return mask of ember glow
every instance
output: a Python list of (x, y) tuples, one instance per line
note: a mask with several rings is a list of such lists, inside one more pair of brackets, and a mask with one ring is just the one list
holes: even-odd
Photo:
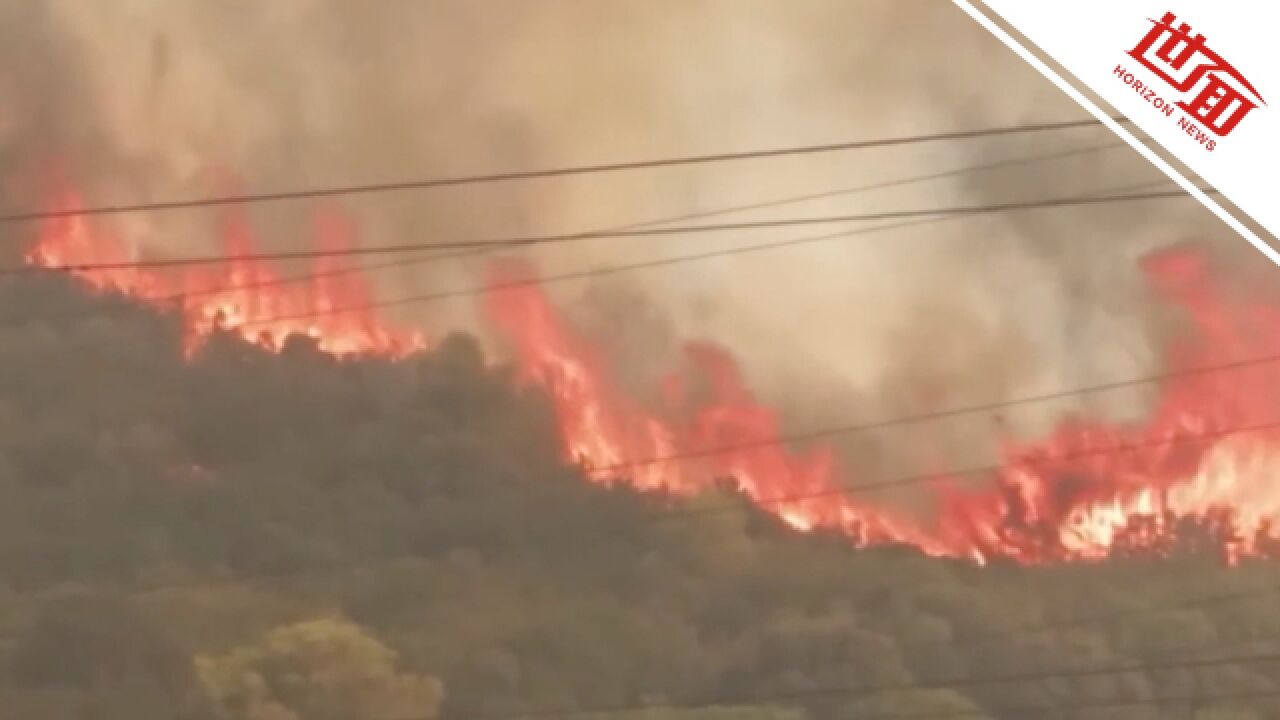
[[(26, 255), (27, 263), (52, 269), (62, 268), (99, 291), (114, 291), (180, 312), (184, 320), (184, 347), (188, 354), (195, 352), (214, 329), (233, 331), (263, 346), (277, 351), (291, 334), (312, 337), (321, 349), (336, 355), (367, 354), (401, 356), (426, 346), (422, 332), (389, 326), (371, 308), (373, 297), (368, 280), (352, 265), (349, 257), (319, 256), (299, 281), (292, 281), (254, 255), (260, 252), (253, 229), (241, 210), (234, 207), (221, 211), (220, 234), (225, 260), (218, 263), (176, 267), (128, 267), (139, 258), (109, 225), (89, 217), (66, 215), (42, 221), (37, 239)], [(314, 213), (313, 246), (329, 251), (352, 247), (357, 237), (353, 221), (332, 207)], [(51, 205), (51, 212), (72, 213), (84, 207), (79, 194), (62, 190)], [(80, 266), (123, 265), (119, 267), (94, 268)]]
[[(787, 444), (776, 412), (753, 395), (730, 351), (708, 342), (690, 341), (659, 391), (643, 399), (625, 391), (602, 351), (567, 321), (537, 283), (533, 267), (509, 260), (491, 264), (483, 315), (506, 343), (523, 382), (545, 388), (558, 418), (562, 452), (594, 481), (689, 497), (730, 482), (746, 497), (799, 531), (822, 530), (845, 534), (856, 544), (908, 543), (931, 555), (987, 561), (999, 558), (1028, 563), (1096, 560), (1124, 554), (1169, 555), (1185, 550), (1214, 551), (1227, 560), (1280, 554), (1280, 431), (1232, 432), (1280, 421), (1268, 390), (1280, 386), (1280, 362), (1238, 365), (1243, 360), (1280, 356), (1280, 306), (1245, 302), (1219, 288), (1198, 253), (1182, 250), (1153, 255), (1144, 265), (1153, 288), (1189, 320), (1192, 328), (1166, 348), (1166, 373), (1155, 407), (1144, 423), (1123, 425), (1076, 418), (1063, 421), (1044, 438), (1006, 440), (997, 467), (980, 479), (939, 476), (912, 485), (932, 509), (913, 513), (856, 487), (886, 481), (842, 467), (833, 448), (819, 443)], [(370, 281), (339, 257), (318, 260), (306, 281), (286, 283), (273, 267), (252, 256), (259, 246), (245, 217), (234, 208), (220, 214), (225, 260), (217, 264), (179, 268), (82, 268), (86, 264), (120, 263), (136, 259), (126, 243), (93, 218), (65, 217), (45, 221), (26, 259), (36, 266), (65, 269), (98, 291), (118, 292), (174, 309), (184, 318), (186, 350), (194, 353), (213, 329), (222, 327), (275, 350), (293, 333), (312, 337), (327, 353), (401, 356), (427, 346), (422, 333), (388, 325), (372, 310)], [(342, 249), (357, 241), (353, 223), (330, 207), (315, 215), (314, 240), (317, 248)], [(82, 204), (74, 192), (59, 193), (52, 210), (77, 210)], [(1239, 366), (1217, 372), (1176, 373), (1235, 363)]]

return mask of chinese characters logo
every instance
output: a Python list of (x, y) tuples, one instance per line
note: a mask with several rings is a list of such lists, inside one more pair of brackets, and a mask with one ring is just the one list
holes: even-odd
[(1176, 18), (1173, 13), (1166, 13), (1128, 54), (1183, 96), (1175, 105), (1217, 136), (1224, 137), (1237, 127), (1247, 114), (1265, 102), (1258, 92), (1241, 73), (1208, 46), (1203, 34), (1192, 34), (1191, 26), (1184, 22), (1175, 25)]

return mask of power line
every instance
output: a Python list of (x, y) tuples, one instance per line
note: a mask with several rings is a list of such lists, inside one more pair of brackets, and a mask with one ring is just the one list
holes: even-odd
[[(1234, 649), (1244, 646), (1250, 646), (1259, 642), (1269, 642), (1277, 640), (1280, 635), (1280, 631), (1274, 631), (1248, 637), (1220, 644), (1210, 648), (1202, 648), (1198, 650), (1192, 650), (1193, 652), (1198, 651)], [(1276, 587), (1277, 592), (1280, 592), (1280, 587)]]
[[(1040, 634), (1083, 625), (1110, 623), (1118, 620), (1158, 613), (1197, 608), (1205, 608), (1280, 594), (1280, 584), (1270, 584), (1236, 591), (1198, 596), (1184, 601), (1156, 606), (1146, 606), (1076, 617), (988, 634), (986, 638), (975, 642), (963, 642), (962, 647), (969, 648), (985, 646), (999, 640), (1026, 635)], [(1215, 644), (1211, 647), (1180, 647), (1171, 649), (1179, 652), (1197, 652), (1209, 649), (1217, 649), (1239, 646), (1239, 642)]]
[(804, 155), (945, 141), (1100, 126), (1100, 122), (1094, 119), (1030, 124), (813, 145), (602, 164), (575, 166), (527, 171), (515, 171), (454, 177), (340, 186), (160, 202), (127, 204), (58, 211), (34, 211), (0, 216), (0, 224), (6, 224), (53, 219), (263, 203), (267, 202), (361, 195), (394, 191), (431, 189), (534, 179), (542, 179), (664, 167), (685, 166), (731, 161)]
[[(754, 704), (836, 695), (862, 696), (914, 690), (949, 689), (1040, 680), (1074, 678), (1159, 670), (1210, 667), (1232, 664), (1280, 661), (1280, 654), (1233, 657), (1179, 659), (1135, 665), (1112, 665), (1030, 673), (958, 677), (946, 679), (882, 685), (848, 685), (764, 696), (721, 697), (694, 703), (666, 703), (639, 705), (624, 705), (594, 709), (543, 710), (493, 716), (480, 716), (485, 720), (511, 720), (552, 715), (562, 717), (615, 714), (652, 709), (694, 709), (720, 705)], [(1280, 586), (1269, 586), (1199, 598), (1167, 607), (1128, 609), (1115, 613), (1007, 632), (999, 635), (1019, 635), (1031, 632), (1046, 632), (1060, 627), (1137, 615), (1223, 603), (1280, 592)], [(1163, 444), (1172, 444), (1187, 440), (1170, 438), (1154, 442), (1102, 449), (1039, 461), (1045, 463), (1133, 450)], [(1195, 440), (1215, 439), (1241, 432), (1267, 430), (1280, 427), (1280, 421), (1245, 428), (1241, 427), (1196, 436)], [(1183, 652), (1210, 649), (1216, 644), (1176, 649)], [(967, 471), (950, 471), (949, 475), (962, 474)]]
[(855, 687), (833, 688), (816, 691), (818, 695), (834, 693), (842, 694), (851, 693), (861, 696), (908, 690), (941, 689), (954, 689), (1058, 679), (1068, 679), (1147, 672), (1154, 670), (1189, 669), (1245, 664), (1280, 662), (1280, 654), (1273, 653), (1213, 658), (1176, 658), (1159, 661), (1127, 664), (1112, 664), (1054, 671), (1043, 671), (1027, 673), (1012, 673), (950, 678), (939, 680)]
[[(978, 465), (949, 470), (945, 473), (938, 472), (905, 475), (870, 483), (836, 485), (827, 489), (805, 493), (751, 499), (754, 505), (776, 505), (847, 494), (854, 495), (888, 490), (934, 482), (943, 477), (989, 474), (1007, 469), (1010, 465), (1018, 467), (1034, 467), (1090, 458), (1103, 457), (1189, 443), (1212, 441), (1239, 435), (1280, 429), (1280, 420), (1265, 423), (1227, 428), (1193, 435), (1176, 436), (1092, 449), (1039, 459), (1027, 459), (1012, 463)], [(696, 508), (669, 514), (663, 517), (710, 514), (738, 510), (738, 505), (707, 508)], [(775, 445), (785, 441), (770, 443)]]
[(1073, 398), (1085, 395), (1252, 367), (1280, 363), (1280, 354), (1204, 366), (1062, 390), (1041, 394), (981, 404), (955, 407), (945, 410), (873, 421), (867, 423), (828, 427), (772, 438), (765, 438), (701, 450), (639, 459), (588, 469), (593, 473), (603, 473), (736, 452), (785, 443), (800, 442), (859, 433), (1014, 408), (1020, 406)]
[[(902, 475), (871, 483), (838, 485), (822, 491), (757, 498), (751, 498), (752, 507), (802, 501), (836, 495), (867, 493), (933, 482), (939, 478), (995, 473), (1013, 466), (1025, 468), (1078, 460), (1105, 457), (1153, 449), (1214, 441), (1229, 437), (1280, 429), (1280, 420), (1271, 422), (1228, 428), (1198, 434), (1160, 438), (1139, 442), (1067, 453), (1052, 458), (1028, 459), (1013, 463), (992, 464), (951, 469), (927, 474)], [(1212, 606), (1271, 595), (1280, 592), (1280, 585), (1270, 584), (1236, 591), (1199, 596), (1168, 605), (1125, 609), (1018, 628), (987, 634), (987, 641), (1010, 636), (1048, 632), (1067, 627), (1111, 621), (1158, 612)], [(715, 505), (672, 510), (664, 508), (661, 515), (644, 517), (646, 521), (659, 524), (742, 510), (742, 503), (722, 503)], [(490, 537), (484, 540), (463, 537), (454, 539), (458, 545), (468, 547), (505, 546), (513, 543), (506, 538)], [(527, 547), (539, 537), (524, 535), (516, 543), (521, 547)], [(977, 645), (981, 643), (965, 642), (964, 646)]]
[[(519, 280), (404, 296), (385, 300), (260, 319), (238, 324), (236, 328), (266, 325), (274, 323), (350, 313), (357, 313), (382, 308), (429, 303), (444, 300), (519, 289), (590, 278), (792, 247), (880, 232), (934, 224), (961, 218), (967, 214), (945, 215), (943, 210), (922, 213), (936, 217), (846, 230), (779, 241), (771, 241), (697, 253), (671, 256), (611, 266), (604, 266)], [(1047, 207), (1061, 207), (1079, 203), (1118, 202), (1165, 197), (1166, 194), (1151, 194), (1138, 197), (1131, 195), (1092, 197), (1026, 203), (1016, 209), (1029, 210)], [(1191, 197), (1178, 191), (1167, 195), (1170, 199)], [(1014, 210), (1006, 205), (999, 209), (988, 209), (992, 213)], [(1143, 183), (1140, 187), (1164, 185), (1166, 180), (1154, 183)]]
[[(893, 685), (843, 686), (779, 695), (718, 698), (691, 704), (664, 703), (582, 710), (533, 711), (508, 715), (481, 715), (478, 720), (518, 720), (525, 717), (599, 715), (666, 708), (693, 709), (715, 705), (765, 704), (769, 702), (838, 694), (870, 695), (899, 691), (960, 688), (985, 685), (1174, 669), (1198, 668), (1243, 663), (1280, 661), (1280, 655), (1250, 655), (1245, 657), (1224, 657), (1201, 659), (1181, 659), (1151, 664), (1075, 668), (1026, 674), (961, 677)], [(1162, 612), (1207, 607), (1273, 595), (1280, 591), (1280, 585), (1268, 585), (1231, 592), (1207, 595), (1165, 605), (1130, 608), (1033, 626), (987, 633), (977, 642), (963, 642), (960, 647), (978, 647), (996, 640)], [(967, 717), (965, 712), (949, 711), (940, 714), (868, 715), (867, 719), (884, 718)], [(1239, 644), (1214, 642), (1168, 649), (1177, 652), (1194, 652), (1230, 647)], [(1240, 432), (1276, 428), (1279, 422), (1248, 428), (1235, 428), (1224, 432), (1201, 435), (1198, 440)], [(1121, 449), (1113, 448), (1067, 456), (1061, 459), (1114, 453)], [(1125, 701), (1116, 705), (1179, 701), (1176, 697), (1143, 701)], [(1035, 712), (1038, 708), (1007, 708), (1011, 712)], [(1176, 444), (1178, 438), (1150, 444)], [(1216, 700), (1205, 695), (1200, 701)], [(1062, 706), (1055, 709), (1070, 709), (1076, 706)], [(1101, 701), (1099, 707), (1112, 701)], [(955, 475), (965, 471), (950, 471)]]
[[(1264, 593), (1274, 593), (1277, 588), (1268, 587), (1223, 595), (1217, 595), (1206, 598), (1200, 598), (1169, 608), (1156, 608), (1128, 609), (1111, 615), (1111, 617), (1120, 617), (1139, 614), (1145, 614), (1155, 611), (1165, 611), (1179, 607), (1201, 606), (1237, 600), (1242, 598), (1258, 596)], [(1184, 438), (1167, 440), (1156, 443), (1149, 443), (1144, 446), (1177, 442), (1184, 442), (1189, 439), (1200, 440), (1242, 432), (1273, 428), (1275, 424), (1247, 428), (1236, 428), (1218, 433), (1205, 434), (1194, 438)], [(1021, 632), (1043, 632), (1062, 625), (1075, 625), (1085, 622), (1096, 622), (1104, 617), (1095, 616), (1046, 626), (1023, 629)], [(1087, 455), (1109, 454), (1136, 449), (1140, 446), (1110, 448), (1054, 459), (1059, 461)], [(978, 678), (965, 680), (970, 683), (1008, 682), (1014, 679), (1005, 678)], [(1119, 668), (1115, 672), (1137, 671), (1145, 668)], [(949, 474), (963, 473), (968, 471), (953, 471)], [(1067, 674), (1080, 675), (1075, 670)], [(1055, 677), (1062, 674), (1056, 672)], [(1090, 669), (1089, 673), (1097, 672)], [(1107, 668), (1108, 673), (1113, 669)]]
[[(537, 279), (479, 286), (409, 296), (374, 302), (258, 319), (239, 324), (228, 330), (268, 325), (273, 323), (365, 311), (389, 307), (425, 303), (492, 292), (498, 292), (575, 280), (667, 266), (827, 241), (877, 232), (945, 222), (960, 218), (943, 216), (849, 230), (814, 236), (806, 236), (687, 255), (675, 256), (621, 265), (600, 267), (560, 274), (543, 276)], [(1130, 190), (1164, 184), (1160, 182), (1132, 186), (1119, 190)], [(6, 324), (12, 328), (19, 322), (15, 321)], [(65, 313), (70, 316), (82, 313)]]
[[(1260, 690), (1219, 694), (1170, 696), (1139, 699), (1116, 699), (1087, 701), (1075, 703), (1050, 705), (1005, 706), (990, 708), (935, 710), (918, 712), (858, 714), (859, 720), (937, 720), (974, 717), (987, 718), (996, 713), (1001, 717), (1028, 715), (1035, 718), (1043, 718), (1048, 713), (1055, 713), (1110, 708), (1159, 706), (1184, 703), (1194, 706), (1209, 704), (1238, 702), (1249, 700), (1269, 700), (1280, 699), (1280, 690)], [(478, 715), (474, 720), (500, 720), (517, 719), (532, 716), (528, 714), (514, 714), (496, 715)], [(635, 706), (623, 712), (643, 712), (648, 710), (669, 708), (684, 709), (688, 706), (669, 706), (661, 704)], [(617, 714), (607, 711), (571, 711), (560, 715), (564, 717), (599, 714)], [(1252, 656), (1245, 659), (1250, 662), (1269, 662), (1273, 660)], [(1243, 661), (1233, 659), (1232, 664)], [(758, 706), (765, 703), (751, 703)]]
[[(950, 678), (893, 685), (851, 685), (780, 695), (721, 698), (690, 704), (669, 703), (611, 707), (602, 709), (541, 711), (493, 716), (479, 716), (485, 720), (516, 720), (520, 718), (554, 715), (563, 717), (612, 714), (668, 707), (686, 709), (729, 704), (755, 704), (837, 694), (869, 695), (913, 690), (948, 689), (1039, 680), (1071, 678), (1161, 670), (1209, 667), (1231, 664), (1280, 661), (1280, 655), (1250, 655), (1243, 657), (1225, 657), (1202, 659), (1176, 659), (1172, 661), (1134, 665), (1112, 665), (1018, 674)], [(1205, 607), (1276, 594), (1280, 586), (1269, 585), (1243, 590), (1198, 597), (1167, 605), (1132, 608), (1028, 627), (989, 633), (979, 642), (965, 642), (962, 647), (978, 646), (997, 639), (1050, 631), (1068, 627), (1196, 607)], [(966, 717), (967, 713), (959, 711), (946, 711), (942, 713), (886, 715), (868, 715), (868, 719), (948, 717)], [(1218, 433), (1204, 434), (1194, 439), (1201, 440), (1235, 433), (1278, 427), (1280, 422), (1248, 428), (1236, 428)], [(1235, 645), (1215, 643), (1169, 649), (1178, 652), (1193, 652)], [(1125, 701), (1116, 705), (1178, 702), (1178, 698), (1154, 698), (1144, 701)], [(1068, 456), (1060, 459), (1113, 453), (1131, 448), (1112, 448)], [(1245, 696), (1237, 694), (1219, 698), (1204, 696), (1197, 698), (1205, 702)], [(1002, 709), (1009, 712), (1036, 712), (1038, 707)], [(1180, 439), (1170, 439), (1155, 444), (1175, 444)], [(1105, 706), (1113, 701), (1100, 701), (1097, 706)], [(1057, 706), (1053, 709), (1071, 709), (1073, 706)], [(1095, 706), (1091, 702), (1078, 707)]]
[(1050, 680), (1078, 679), (1091, 677), (1148, 672), (1156, 670), (1191, 669), (1280, 662), (1280, 653), (1213, 658), (1171, 659), (1147, 663), (1111, 664), (1073, 669), (951, 678), (930, 681), (877, 684), (848, 684), (788, 692), (764, 694), (725, 694), (718, 697), (692, 702), (662, 702), (643, 704), (623, 704), (591, 709), (562, 708), (476, 716), (475, 720), (521, 720), (525, 718), (552, 717), (564, 718), (622, 714), (657, 709), (691, 710), (719, 706), (760, 705), (770, 703), (838, 696), (863, 697), (885, 693), (909, 691), (955, 689)]
[[(598, 230), (602, 232), (621, 231), (741, 213), (915, 184), (970, 174), (1079, 156), (1125, 147), (1124, 143), (1117, 142), (1083, 147), (1064, 151), (1011, 159), (979, 165), (972, 165), (939, 172), (832, 190), (809, 193), (783, 198), (636, 222)], [(262, 289), (310, 281), (317, 279), (375, 272), (386, 269), (433, 264), (440, 261), (474, 257), (495, 252), (502, 248), (482, 248), (467, 251), (433, 254), (425, 257), (403, 258), (372, 265), (347, 267), (324, 271), (302, 273), (283, 278), (227, 286), (211, 290), (174, 293), (155, 296), (132, 296), (145, 302), (166, 303), (182, 302), (195, 298), (216, 296), (231, 292)]]
[[(490, 284), (407, 296), (385, 300), (257, 319), (240, 324), (235, 327), (253, 327), (281, 322), (361, 312), (388, 307), (428, 303), (443, 300), (621, 273), (809, 244), (877, 232), (930, 224), (960, 218), (961, 215), (943, 216), (929, 219), (881, 225), (780, 241), (774, 241), (692, 254), (674, 256), (613, 266), (607, 266), (544, 276), (537, 279)], [(1020, 209), (1034, 209), (1038, 207), (1055, 207), (1079, 203), (1116, 202), (1137, 199), (1155, 199), (1156, 194), (1138, 197), (1128, 195), (1053, 201), (1046, 204), (1025, 203)], [(82, 265), (54, 268), (34, 267), (14, 268), (23, 274), (35, 272), (55, 273), (87, 268), (103, 270), (103, 266), (86, 266)], [(1189, 197), (1179, 192), (1167, 195), (1172, 198)], [(922, 213), (926, 215), (943, 214), (945, 209)], [(172, 300), (181, 300), (186, 295), (174, 294)], [(1142, 186), (1164, 185), (1160, 183), (1147, 183)], [(219, 258), (218, 262), (225, 262), (227, 258)], [(425, 260), (440, 259), (436, 256)], [(991, 209), (993, 213), (1001, 210)]]
[(947, 718), (964, 718), (968, 717), (989, 718), (993, 712), (1000, 717), (1008, 717), (1010, 713), (1019, 716), (1027, 715), (1036, 718), (1044, 718), (1050, 713), (1111, 708), (1159, 706), (1184, 703), (1195, 706), (1203, 704), (1236, 702), (1246, 700), (1259, 700), (1280, 699), (1280, 690), (1262, 690), (1210, 695), (1196, 695), (1170, 696), (1142, 699), (1119, 699), (1088, 701), (1070, 704), (1002, 707), (968, 710), (945, 710), (886, 714), (882, 713), (859, 715), (859, 720), (941, 720)]
[[(956, 468), (941, 472), (902, 475), (862, 484), (837, 484), (820, 491), (750, 498), (751, 509), (843, 495), (855, 496), (932, 483), (943, 477), (978, 476), (996, 473), (1013, 467), (1030, 468), (1080, 460), (1107, 457), (1165, 447), (1172, 448), (1209, 442), (1252, 433), (1280, 430), (1280, 420), (1270, 422), (1229, 428), (1190, 435), (1174, 436), (1065, 453), (1055, 457), (1027, 459), (1011, 463), (990, 464)], [(1065, 620), (1060, 622), (1014, 630), (1011, 634), (1046, 632), (1054, 629), (1165, 610), (1214, 605), (1280, 592), (1280, 584), (1195, 598), (1167, 608), (1126, 609), (1118, 612)], [(713, 505), (678, 509), (663, 508), (661, 515), (646, 516), (646, 521), (659, 525), (709, 516), (743, 511), (741, 502), (727, 502)], [(454, 538), (458, 545), (468, 547), (507, 546), (513, 543), (507, 538), (462, 538)], [(541, 536), (524, 535), (517, 543), (523, 548)], [(814, 529), (835, 532), (837, 528), (820, 526)]]
[[(563, 717), (583, 715), (614, 714), (653, 709), (696, 709), (719, 705), (759, 705), (771, 702), (837, 695), (871, 696), (894, 692), (964, 688), (1045, 680), (1077, 678), (1158, 670), (1199, 668), (1260, 662), (1280, 662), (1280, 654), (1251, 655), (1210, 658), (1176, 658), (1164, 661), (1121, 665), (1112, 664), (1025, 673), (967, 676), (889, 684), (847, 685), (763, 696), (725, 697), (693, 703), (663, 703), (639, 705), (620, 705), (605, 709), (554, 711), (536, 711), (497, 716), (482, 716), (484, 720), (509, 720), (553, 714)], [(1213, 596), (1189, 603), (1182, 603), (1168, 607), (1147, 608), (1137, 613), (1163, 612), (1280, 591), (1279, 585), (1229, 595)], [(944, 717), (967, 717), (970, 712), (950, 711), (960, 713), (954, 715), (930, 713), (921, 714), (871, 715), (868, 719)], [(1178, 652), (1207, 650), (1223, 646), (1215, 642), (1188, 647), (1174, 648)], [(1119, 617), (1135, 613), (1124, 611), (1113, 615)], [(1053, 709), (1072, 709), (1067, 706)], [(1272, 693), (1280, 696), (1280, 690)], [(974, 645), (966, 642), (965, 647)]]
[[(1200, 595), (1168, 604), (1127, 608), (988, 632), (977, 640), (958, 643), (958, 647), (973, 648), (1017, 637), (1054, 631), (1084, 625), (1099, 624), (1156, 613), (1216, 606), (1280, 594), (1280, 584), (1268, 584), (1227, 592)], [(1200, 441), (1218, 439), (1232, 435), (1280, 428), (1279, 422), (1262, 425), (1235, 428), (1193, 437), (1170, 438), (1122, 447), (1100, 448), (1085, 452), (1066, 454), (1055, 459), (1063, 461), (1110, 455), (1164, 445), (1175, 446), (1191, 440)], [(643, 516), (644, 521), (659, 523), (742, 509), (740, 504), (724, 504), (714, 507), (694, 508), (682, 511), (667, 511), (661, 516)], [(518, 545), (526, 549), (537, 536), (524, 535), (515, 541), (490, 537), (488, 543), (466, 538), (454, 538), (454, 545), (469, 547)], [(942, 475), (951, 476), (1001, 470), (1006, 465), (991, 465), (975, 468), (955, 469), (929, 476), (911, 476), (923, 480), (930, 480)], [(1244, 643), (1237, 641), (1185, 647), (1170, 648), (1179, 652), (1195, 652), (1207, 650), (1233, 648)], [(257, 579), (281, 580), (307, 574), (312, 571), (299, 570), (281, 574), (271, 574)], [(175, 585), (167, 582), (163, 587), (178, 587), (195, 588), (209, 586), (209, 581), (190, 581)], [(762, 502), (804, 499), (819, 495), (794, 495), (754, 501), (758, 504)], [(857, 486), (845, 486), (842, 492), (855, 492), (862, 488)], [(1024, 462), (1024, 465), (1046, 464), (1054, 460)], [(885, 482), (904, 482), (909, 478), (899, 478)]]
[(27, 265), (0, 269), (0, 275), (27, 274), (52, 270), (83, 272), (109, 270), (180, 267), (226, 263), (230, 260), (253, 261), (309, 259), (328, 257), (372, 256), (443, 249), (520, 248), (590, 239), (643, 237), (733, 231), (906, 219), (935, 216), (973, 216), (1033, 210), (1191, 197), (1180, 190), (1098, 196), (1075, 196), (1051, 199), (862, 213), (684, 226), (595, 231), (561, 234), (538, 235), (486, 240), (439, 243), (406, 243), (323, 250), (292, 251), (246, 254), (228, 257), (224, 255), (100, 263), (67, 264), (53, 268)]

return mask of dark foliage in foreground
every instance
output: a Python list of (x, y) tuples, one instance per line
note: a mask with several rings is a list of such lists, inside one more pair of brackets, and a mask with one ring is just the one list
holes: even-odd
[[(0, 288), (0, 454), (0, 717), (8, 719), (408, 720), (639, 705), (651, 708), (621, 717), (668, 718), (1056, 717), (1045, 707), (1093, 706), (1078, 717), (1123, 718), (1270, 718), (1280, 716), (1280, 663), (1229, 664), (988, 684), (949, 682), (973, 676), (1019, 675), (1271, 652), (1280, 636), (1280, 573), (1268, 562), (1226, 570), (1212, 556), (1054, 568), (979, 567), (924, 558), (903, 549), (853, 550), (843, 539), (790, 534), (728, 493), (687, 503), (592, 485), (559, 460), (549, 408), (537, 393), (523, 391), (467, 337), (451, 337), (434, 351), (400, 362), (338, 362), (299, 341), (277, 356), (228, 337), (216, 339), (189, 363), (181, 357), (176, 329), (163, 317), (112, 299), (92, 299), (51, 278), (24, 278)], [(1194, 599), (1269, 584), (1278, 591), (1195, 605)], [(1233, 694), (1250, 696), (1231, 704), (1211, 699)]]

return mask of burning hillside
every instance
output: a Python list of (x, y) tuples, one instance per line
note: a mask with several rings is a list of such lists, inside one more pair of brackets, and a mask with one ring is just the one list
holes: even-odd
[[(1130, 427), (1078, 420), (1064, 421), (1047, 439), (1005, 442), (1001, 469), (990, 472), (984, 490), (962, 491), (945, 475), (921, 484), (935, 499), (933, 516), (919, 521), (856, 491), (859, 479), (854, 469), (839, 467), (831, 448), (819, 446), (800, 453), (785, 447), (776, 414), (752, 395), (729, 351), (703, 342), (687, 344), (689, 374), (671, 374), (665, 408), (649, 409), (622, 395), (591, 347), (560, 320), (548, 299), (535, 286), (489, 296), (490, 317), (511, 338), (526, 378), (549, 388), (559, 414), (566, 455), (579, 461), (601, 482), (620, 478), (644, 488), (689, 495), (708, 488), (718, 479), (732, 478), (745, 495), (799, 530), (823, 528), (847, 534), (859, 543), (905, 542), (935, 555), (1034, 562), (1097, 559), (1116, 553), (1170, 554), (1188, 543), (1210, 543), (1228, 559), (1275, 552), (1273, 524), (1280, 516), (1280, 494), (1267, 481), (1280, 459), (1277, 432), (1265, 432), (1275, 421), (1265, 389), (1280, 379), (1280, 368), (1268, 363), (1204, 373), (1187, 372), (1275, 354), (1280, 338), (1264, 333), (1280, 326), (1267, 307), (1239, 307), (1222, 301), (1199, 256), (1182, 250), (1152, 257), (1146, 268), (1154, 284), (1187, 310), (1196, 323), (1194, 336), (1168, 349), (1169, 375), (1154, 413), (1143, 426)], [(684, 392), (695, 379), (708, 390), (693, 404)]]
[[(1264, 363), (1217, 372), (1177, 373), (1268, 356), (1280, 348), (1280, 309), (1226, 300), (1199, 255), (1186, 250), (1149, 257), (1145, 269), (1154, 288), (1191, 318), (1195, 330), (1166, 349), (1167, 378), (1148, 421), (1132, 427), (1078, 419), (1061, 422), (1049, 436), (1032, 441), (1008, 439), (1000, 464), (975, 491), (944, 475), (916, 483), (932, 507), (923, 517), (847, 489), (883, 481), (842, 466), (829, 446), (789, 447), (776, 413), (751, 392), (731, 352), (710, 342), (688, 342), (680, 366), (667, 374), (658, 402), (629, 396), (587, 337), (575, 331), (538, 286), (511, 282), (535, 276), (532, 267), (508, 260), (491, 264), (490, 279), (504, 288), (483, 296), (484, 315), (509, 346), (523, 381), (545, 388), (558, 416), (563, 455), (599, 483), (623, 483), (678, 495), (693, 495), (731, 479), (745, 496), (799, 530), (826, 530), (846, 534), (857, 544), (907, 543), (930, 555), (1037, 562), (1098, 559), (1117, 553), (1170, 554), (1187, 543), (1209, 543), (1227, 559), (1274, 552), (1280, 495), (1269, 480), (1280, 462), (1280, 434), (1264, 430), (1274, 419), (1268, 389), (1280, 382), (1280, 366)], [(127, 263), (133, 256), (107, 223), (79, 216), (45, 221), (26, 259), (37, 267), (64, 268), (96, 290), (122, 293), (179, 313), (185, 322), (186, 350), (193, 354), (214, 328), (230, 330), (274, 350), (291, 334), (307, 335), (329, 354), (402, 356), (427, 345), (422, 332), (388, 324), (375, 312), (370, 281), (353, 265), (322, 257), (302, 281), (291, 281), (255, 257), (257, 242), (244, 216), (230, 209), (220, 218), (226, 261), (210, 266), (89, 268), (82, 265)], [(357, 243), (353, 223), (333, 208), (315, 214), (315, 248), (340, 249)], [(82, 207), (76, 192), (60, 193), (50, 209), (64, 211)]]
[[(254, 256), (260, 252), (253, 228), (239, 208), (222, 210), (219, 233), (226, 262), (185, 267), (128, 267), (135, 258), (127, 241), (109, 229), (109, 225), (69, 214), (43, 222), (39, 236), (25, 257), (30, 264), (48, 268), (64, 268), (96, 290), (118, 292), (180, 313), (184, 319), (186, 351), (194, 352), (208, 334), (218, 328), (238, 332), (249, 341), (279, 349), (290, 334), (312, 337), (324, 351), (339, 355), (366, 353), (399, 356), (426, 346), (422, 332), (386, 325), (369, 306), (372, 300), (371, 285), (346, 256), (319, 256), (301, 279), (288, 278)], [(353, 246), (357, 234), (353, 221), (335, 208), (324, 208), (313, 215), (313, 247), (334, 252)], [(51, 212), (71, 213), (83, 207), (79, 192), (61, 190), (50, 204)]]

